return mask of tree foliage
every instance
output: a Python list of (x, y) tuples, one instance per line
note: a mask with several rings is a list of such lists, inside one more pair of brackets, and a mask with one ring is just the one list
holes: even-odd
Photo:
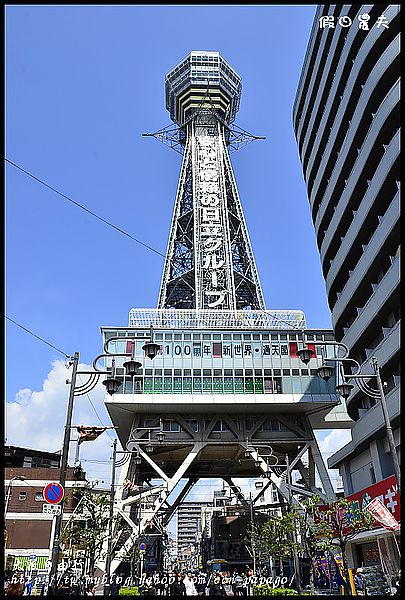
[(85, 552), (86, 557), (89, 559), (88, 571), (91, 576), (94, 576), (95, 566), (98, 560), (105, 558), (105, 553), (103, 549), (108, 530), (110, 503), (110, 497), (108, 493), (95, 492), (89, 482), (85, 486), (73, 488), (72, 495), (78, 502), (75, 510), (64, 529), (61, 535), (61, 541)]

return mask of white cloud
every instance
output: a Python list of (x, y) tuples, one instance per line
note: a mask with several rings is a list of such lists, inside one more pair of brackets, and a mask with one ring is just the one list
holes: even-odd
[[(351, 440), (351, 431), (348, 429), (333, 429), (331, 430), (315, 432), (319, 447), (326, 467), (327, 467), (327, 461), (330, 456), (339, 450)], [(328, 469), (329, 476), (332, 482), (332, 484), (335, 490), (337, 489), (337, 484), (340, 478), (338, 469)], [(317, 474), (316, 485), (320, 485), (320, 481)]]
[[(53, 452), (61, 450), (66, 415), (69, 390), (66, 380), (71, 378), (71, 369), (67, 369), (63, 360), (55, 360), (52, 364), (52, 368), (43, 383), (42, 390), (35, 391), (25, 388), (18, 391), (13, 402), (7, 403), (6, 408), (6, 432), (7, 444)], [(96, 441), (82, 443), (80, 447), (80, 460), (89, 480), (95, 479), (104, 480), (107, 486), (110, 479), (110, 471), (111, 439), (105, 431)], [(102, 425), (90, 403), (89, 398), (85, 395), (76, 397), (72, 422), (73, 425)], [(111, 424), (108, 414), (104, 406), (105, 388), (100, 382), (89, 394), (92, 402), (104, 426)], [(69, 465), (73, 464), (77, 445), (72, 441), (70, 445)], [(85, 364), (79, 364), (79, 370), (91, 370), (89, 366)], [(74, 428), (71, 433), (71, 439), (75, 439), (77, 435)], [(86, 382), (86, 375), (82, 375), (83, 382)], [(112, 438), (114, 432), (108, 432)], [(97, 460), (106, 462), (89, 462)]]
[(351, 433), (349, 429), (333, 429), (328, 432), (322, 440), (322, 432), (316, 432), (320, 449), (325, 461), (333, 454), (340, 449), (350, 441), (351, 441)]

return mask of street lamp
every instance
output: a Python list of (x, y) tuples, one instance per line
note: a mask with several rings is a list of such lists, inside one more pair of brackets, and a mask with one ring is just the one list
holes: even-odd
[(155, 343), (153, 340), (153, 328), (151, 324), (150, 331), (150, 341), (146, 343), (145, 344), (142, 348), (145, 352), (147, 356), (151, 359), (155, 358), (160, 349), (160, 345)]
[(22, 476), (15, 476), (10, 479), (8, 485), (7, 491), (7, 495), (5, 505), (4, 519), (6, 520), (6, 518), (8, 507), (9, 501), (11, 496), (12, 486), (13, 481), (17, 480), (24, 481), (25, 481), (25, 477), (21, 475)]
[(333, 374), (334, 370), (333, 368), (325, 364), (323, 364), (317, 369), (317, 373), (324, 381), (328, 381)]
[[(320, 346), (336, 346), (343, 349), (344, 353), (342, 357), (327, 357), (323, 356), (324, 362), (317, 370), (318, 375), (323, 379), (327, 381), (331, 376), (333, 372), (333, 368), (327, 365), (324, 361), (331, 361), (339, 364), (342, 381), (336, 388), (337, 392), (347, 401), (354, 387), (349, 381), (352, 379), (356, 381), (359, 388), (363, 393), (372, 398), (380, 400), (385, 424), (386, 433), (392, 459), (399, 493), (400, 489), (400, 468), (396, 449), (381, 376), (380, 368), (376, 357), (374, 356), (370, 359), (370, 364), (374, 370), (374, 374), (361, 374), (361, 366), (358, 361), (349, 356), (349, 349), (343, 342), (329, 341), (317, 341), (316, 344)], [(304, 347), (296, 353), (304, 363), (308, 365), (309, 359), (309, 352), (314, 353), (311, 349)], [(344, 362), (349, 362), (354, 363), (356, 370), (354, 374), (345, 374), (343, 367)], [(379, 390), (372, 389), (365, 380), (375, 379)]]
[(302, 349), (296, 351), (297, 356), (307, 365), (314, 354), (314, 350), (307, 348), (302, 348)]
[(102, 383), (105, 385), (107, 393), (111, 395), (114, 395), (122, 384), (121, 380), (120, 380), (116, 377), (115, 370), (115, 359), (112, 359), (112, 363), (111, 376), (106, 378)]

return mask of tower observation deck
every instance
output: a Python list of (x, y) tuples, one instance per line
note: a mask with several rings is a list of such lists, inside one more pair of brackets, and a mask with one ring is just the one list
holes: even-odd
[[(218, 53), (196, 51), (191, 53), (165, 76), (166, 102), (173, 124), (152, 135), (181, 153), (183, 157), (157, 307), (130, 309), (128, 326), (102, 327), (106, 367), (112, 367), (111, 352), (115, 354), (115, 373), (121, 382), (118, 392), (106, 399), (106, 407), (125, 451), (132, 452), (121, 459), (120, 487), (125, 481), (144, 490), (139, 494), (117, 500), (117, 509), (133, 530), (126, 536), (117, 534), (113, 570), (142, 535), (158, 535), (154, 525), (165, 527), (181, 502), (200, 478), (223, 478), (229, 485), (246, 511), (250, 504), (233, 482), (233, 477), (264, 478), (264, 490), (271, 485), (275, 486), (281, 502), (299, 502), (301, 497), (321, 492), (326, 500), (335, 496), (313, 429), (348, 428), (352, 424), (336, 394), (334, 376), (325, 382), (315, 373), (324, 361), (323, 350), (334, 352), (332, 330), (306, 329), (304, 312), (297, 310), (270, 310), (266, 308), (229, 156), (230, 152), (256, 138), (233, 124), (239, 107), (242, 86), (240, 77)], [(304, 329), (314, 355), (304, 366), (296, 352), (302, 342)], [(286, 454), (294, 472), (302, 477), (292, 487), (292, 500), (286, 481)], [(141, 365), (134, 376), (129, 376), (123, 368), (129, 354)], [(144, 344), (152, 338), (151, 326), (157, 355), (151, 360), (145, 355)], [(252, 500), (257, 510), (262, 490)], [(320, 478), (323, 493), (317, 488), (316, 473)], [(149, 488), (149, 482), (157, 479), (160, 483)], [(179, 491), (180, 482), (186, 480), (186, 485)]]

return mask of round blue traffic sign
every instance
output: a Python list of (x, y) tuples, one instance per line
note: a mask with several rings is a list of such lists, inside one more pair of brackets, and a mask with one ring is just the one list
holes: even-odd
[(64, 489), (60, 483), (53, 482), (46, 485), (43, 491), (43, 496), (46, 502), (53, 504), (58, 504), (63, 499), (64, 495)]

